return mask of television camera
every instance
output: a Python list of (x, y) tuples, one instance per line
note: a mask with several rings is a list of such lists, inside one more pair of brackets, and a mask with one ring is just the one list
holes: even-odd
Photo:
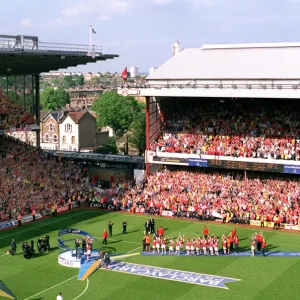
[(34, 243), (34, 242), (32, 239), (30, 245), (29, 246), (28, 242), (23, 242), (22, 246), (23, 256), (25, 259), (29, 259), (35, 256)]
[(50, 249), (49, 236), (43, 236), (45, 237), (40, 237), (37, 242), (37, 248), (39, 253), (44, 253), (42, 252), (50, 251)]

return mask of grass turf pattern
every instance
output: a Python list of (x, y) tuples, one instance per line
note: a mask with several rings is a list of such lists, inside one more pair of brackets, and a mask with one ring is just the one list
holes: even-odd
[[(57, 231), (63, 228), (78, 228), (88, 232), (101, 240), (103, 229), (107, 227), (109, 221), (114, 221), (113, 237), (108, 239), (108, 245), (103, 245), (99, 242), (94, 244), (94, 249), (101, 249), (112, 254), (119, 254), (141, 252), (144, 224), (148, 216), (124, 214), (91, 210), (75, 210), (53, 218), (49, 218), (4, 232), (0, 232), (0, 278), (12, 291), (19, 299), (50, 300), (55, 298), (60, 291), (65, 299), (86, 299), (95, 300), (102, 299), (119, 300), (153, 298), (157, 300), (164, 299), (187, 299), (191, 300), (200, 298), (229, 300), (242, 299), (247, 300), (261, 298), (276, 300), (289, 299), (299, 299), (299, 285), (300, 261), (299, 257), (244, 257), (235, 255), (224, 257), (213, 257), (149, 256), (143, 255), (130, 257), (122, 260), (131, 263), (146, 265), (240, 279), (241, 281), (228, 284), (229, 290), (224, 290), (201, 286), (194, 286), (189, 284), (101, 270), (97, 271), (89, 277), (88, 287), (86, 281), (78, 281), (78, 270), (61, 266), (57, 262), (59, 251), (57, 247)], [(196, 237), (196, 232), (201, 233), (205, 224), (215, 236), (231, 233), (232, 225), (208, 224), (197, 222), (191, 222), (187, 220), (156, 218), (156, 227), (163, 226), (167, 236), (175, 238), (179, 233), (184, 234), (186, 238)], [(300, 235), (278, 231), (264, 231), (268, 246), (268, 252), (300, 252)], [(28, 260), (24, 260), (21, 250), (21, 241), (29, 241), (34, 238), (35, 246), (38, 238), (46, 234), (50, 236), (51, 251)], [(250, 244), (251, 236), (258, 229), (244, 227), (236, 229), (240, 240), (240, 252), (250, 252)], [(18, 255), (14, 256), (5, 255), (13, 237), (18, 244)], [(124, 219), (128, 222), (127, 235), (122, 234), (122, 222)]]

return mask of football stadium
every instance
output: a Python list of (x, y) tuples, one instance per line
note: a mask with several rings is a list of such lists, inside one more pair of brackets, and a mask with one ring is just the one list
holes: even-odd
[[(113, 54), (103, 54), (101, 49), (91, 49), (87, 46), (40, 45), (34, 37), (6, 37), (0, 52), (0, 75), (6, 78), (14, 77), (14, 87), (23, 96), (24, 102), (20, 103), (9, 97), (9, 80), (0, 95), (0, 176), (0, 261), (0, 299), (54, 299), (61, 293), (63, 299), (144, 299), (149, 296), (158, 299), (257, 299), (298, 299), (300, 262), (300, 130), (299, 107), (300, 71), (299, 64), (300, 44), (205, 45), (201, 48), (180, 50), (175, 43), (173, 56), (148, 77), (146, 85), (133, 89), (126, 87), (122, 94), (136, 94), (146, 97), (146, 130), (145, 177), (139, 181), (114, 182), (102, 194), (90, 183), (88, 167), (77, 161), (66, 160), (66, 157), (45, 152), (6, 135), (7, 132), (20, 130), (37, 131), (37, 145), (39, 145), (39, 73), (51, 70), (118, 57)], [(28, 97), (33, 101), (26, 106)]]

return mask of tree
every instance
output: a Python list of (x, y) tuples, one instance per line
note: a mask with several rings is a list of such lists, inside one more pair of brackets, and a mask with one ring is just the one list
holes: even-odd
[(63, 89), (60, 89), (46, 88), (41, 94), (40, 98), (43, 109), (48, 110), (56, 110), (65, 107), (65, 105), (70, 103), (70, 97), (68, 93)]
[(117, 147), (116, 142), (113, 138), (109, 138), (107, 142), (102, 146), (94, 150), (94, 153), (113, 154), (117, 154)]
[(81, 75), (76, 75), (73, 77), (73, 81), (74, 81), (76, 86), (84, 86), (85, 82), (84, 77), (81, 73)]
[(90, 81), (90, 84), (95, 87), (95, 86), (99, 86), (100, 82), (100, 78), (96, 76), (93, 76)]
[(135, 116), (133, 121), (130, 127), (130, 129), (132, 132), (130, 136), (129, 137), (129, 143), (136, 147), (137, 148), (139, 152), (139, 156), (143, 154), (146, 148), (146, 120), (145, 113), (141, 112), (140, 112), (135, 115)]
[(101, 127), (109, 126), (113, 129), (115, 134), (118, 138), (122, 136), (129, 128), (134, 119), (135, 114), (139, 113), (141, 111), (136, 100), (131, 96), (124, 97), (119, 95), (117, 92), (111, 91), (113, 92), (107, 92), (94, 101), (92, 108), (98, 117), (98, 125)]
[(73, 76), (71, 75), (66, 75), (68, 76), (64, 76), (63, 83), (63, 87), (67, 89), (76, 87), (76, 84), (74, 80), (73, 81)]

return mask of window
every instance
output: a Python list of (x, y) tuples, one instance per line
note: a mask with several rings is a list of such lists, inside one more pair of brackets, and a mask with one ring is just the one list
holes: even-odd
[(55, 126), (51, 123), (49, 125), (49, 131), (54, 131), (55, 130)]
[(63, 136), (62, 138), (62, 142), (65, 143), (67, 142), (66, 136)]
[(74, 143), (75, 145), (76, 141), (75, 136), (72, 136), (72, 141), (71, 139), (73, 145)]
[(57, 143), (58, 142), (58, 138), (57, 135), (54, 135), (53, 138), (54, 143)]
[(65, 127), (65, 132), (72, 132), (72, 125), (70, 124), (66, 124)]
[(45, 136), (45, 142), (49, 142), (49, 135), (47, 133)]

